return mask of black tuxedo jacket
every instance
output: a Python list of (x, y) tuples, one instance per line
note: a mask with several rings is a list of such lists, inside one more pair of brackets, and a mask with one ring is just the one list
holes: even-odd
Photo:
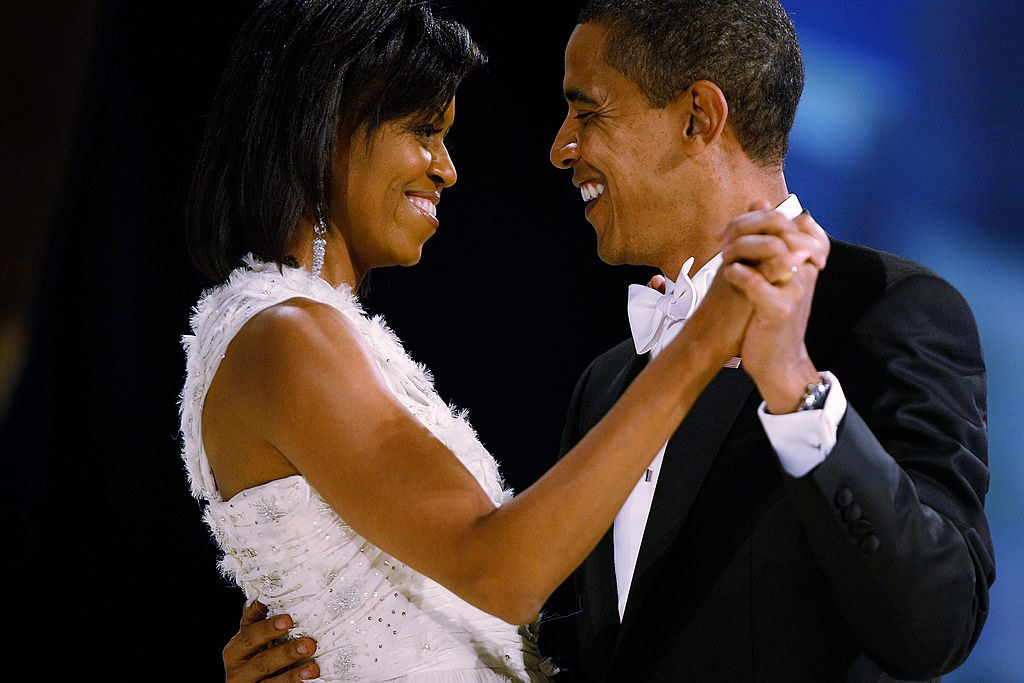
[[(994, 569), (991, 540), (982, 504), (988, 486), (985, 369), (973, 315), (959, 293), (931, 271), (892, 255), (834, 240), (828, 266), (819, 276), (806, 341), (814, 365), (837, 375), (849, 402), (833, 451), (823, 463), (799, 480), (784, 474), (755, 413), (761, 398), (743, 369), (723, 369), (710, 384), (668, 444), (623, 619), (619, 624), (611, 531), (549, 604), (548, 615), (576, 615), (545, 621), (540, 643), (566, 670), (567, 679), (639, 681), (722, 680), (792, 681), (926, 679), (956, 667), (967, 657), (985, 621)], [(627, 340), (596, 359), (581, 377), (572, 400), (563, 439), (563, 452), (576, 443), (608, 410), (647, 362)]]

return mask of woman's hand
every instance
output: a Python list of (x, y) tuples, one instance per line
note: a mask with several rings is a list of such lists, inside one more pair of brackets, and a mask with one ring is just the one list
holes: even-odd
[(718, 365), (740, 354), (742, 341), (751, 318), (753, 308), (740, 289), (734, 286), (720, 271), (712, 282), (704, 299), (686, 326), (708, 344), (714, 346)]

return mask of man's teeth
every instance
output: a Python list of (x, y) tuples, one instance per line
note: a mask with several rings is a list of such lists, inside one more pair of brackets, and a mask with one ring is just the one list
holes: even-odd
[(415, 206), (429, 215), (436, 217), (436, 208), (435, 204), (426, 198), (415, 196), (408, 196), (410, 202)]
[(605, 185), (598, 183), (585, 183), (580, 186), (580, 189), (583, 200), (588, 202), (600, 196), (605, 191)]

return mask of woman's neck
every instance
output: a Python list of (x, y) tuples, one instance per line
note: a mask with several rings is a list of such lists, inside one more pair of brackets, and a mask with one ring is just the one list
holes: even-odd
[[(324, 265), (319, 276), (336, 288), (342, 284), (347, 284), (354, 290), (358, 287), (366, 273), (366, 269), (358, 267), (354, 262), (343, 239), (327, 234), (325, 238), (327, 242), (324, 257)], [(313, 258), (313, 243), (315, 236), (311, 222), (304, 218), (299, 220), (296, 231), (288, 250), (289, 255), (293, 257), (303, 269), (312, 272)]]

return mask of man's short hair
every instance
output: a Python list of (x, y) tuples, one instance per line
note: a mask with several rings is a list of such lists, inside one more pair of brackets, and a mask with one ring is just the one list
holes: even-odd
[(665, 107), (698, 80), (714, 82), (724, 93), (729, 106), (728, 122), (749, 158), (768, 166), (781, 165), (788, 149), (788, 140), (805, 80), (799, 45), (791, 19), (777, 0), (590, 0), (580, 12), (579, 23), (595, 22), (608, 28), (609, 36), (603, 57), (608, 64), (633, 81), (654, 107)]

